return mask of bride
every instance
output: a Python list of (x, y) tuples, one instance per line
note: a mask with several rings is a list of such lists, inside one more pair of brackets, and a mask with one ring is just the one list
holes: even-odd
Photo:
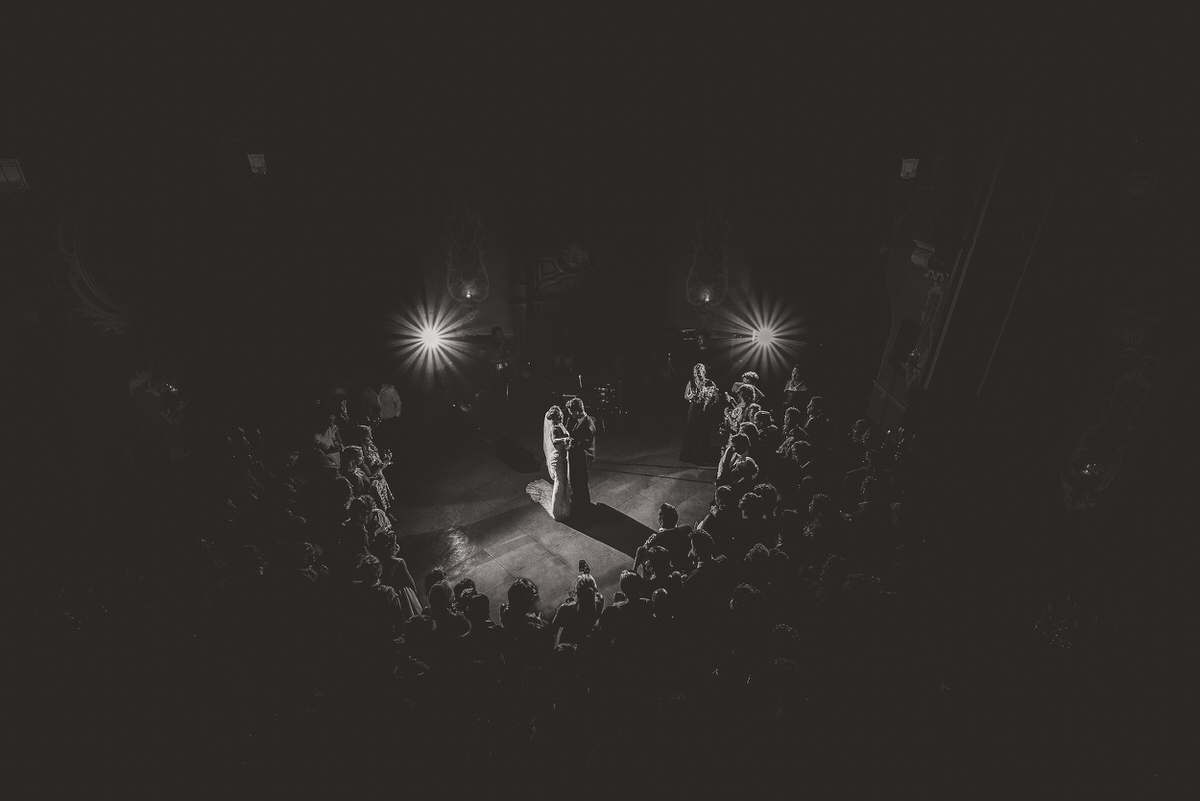
[(552, 483), (552, 490), (550, 510), (551, 516), (558, 522), (570, 515), (570, 484), (568, 478), (567, 456), (566, 451), (571, 441), (563, 424), (563, 411), (557, 406), (553, 406), (547, 412), (544, 419), (543, 444), (547, 467)]

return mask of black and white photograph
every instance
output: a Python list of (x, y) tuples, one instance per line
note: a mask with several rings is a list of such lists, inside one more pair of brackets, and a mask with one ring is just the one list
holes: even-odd
[(1197, 752), (1195, 469), (1198, 328), (1196, 58), (1186, 10), (1167, 5), (663, 3), (20, 3), (0, 10), (0, 290), (6, 458), (2, 512), (4, 798), (249, 799), (482, 794), (898, 799), (1171, 799), (1191, 796)]

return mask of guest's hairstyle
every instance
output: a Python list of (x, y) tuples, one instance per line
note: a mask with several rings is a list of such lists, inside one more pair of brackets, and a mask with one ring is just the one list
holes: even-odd
[(567, 401), (566, 408), (567, 412), (574, 414), (584, 411), (584, 405), (582, 400), (576, 397)]
[(508, 602), (510, 610), (522, 614), (532, 611), (535, 603), (539, 596), (539, 592), (535, 583), (527, 578), (522, 577), (515, 580), (508, 590)]
[(754, 388), (752, 385), (744, 384), (738, 388), (737, 394), (740, 401), (744, 404), (749, 405), (753, 403), (755, 396)]
[(448, 581), (443, 580), (434, 584), (427, 593), (429, 604), (430, 612), (435, 618), (440, 615), (453, 614), (455, 610), (454, 603), (454, 593)]
[(762, 410), (754, 415), (754, 423), (761, 428), (764, 428), (773, 424), (772, 414), (766, 410)]
[(801, 464), (806, 464), (813, 458), (815, 451), (815, 447), (808, 440), (798, 440), (792, 443), (791, 450), (791, 458), (795, 461)]
[(739, 503), (739, 509), (745, 512), (746, 516), (751, 519), (762, 517), (764, 513), (765, 504), (762, 496), (754, 492), (747, 492), (741, 499)]
[(360, 554), (356, 561), (355, 570), (355, 579), (369, 585), (372, 585), (379, 581), (382, 575), (382, 566), (380, 560), (372, 554)]
[(823, 410), (824, 398), (821, 396), (812, 396), (809, 401), (809, 406), (816, 412), (820, 412)]
[(804, 419), (804, 412), (796, 407), (789, 407), (784, 412), (783, 425), (784, 431), (789, 431), (797, 426), (801, 425)]
[(836, 503), (828, 495), (822, 494), (816, 494), (812, 498), (809, 504), (809, 512), (816, 518), (818, 518), (838, 513), (838, 509)]
[(472, 623), (473, 631), (476, 623), (482, 623), (490, 619), (490, 600), (488, 596), (483, 594), (476, 593), (467, 597), (464, 613), (465, 617)]
[(373, 501), (369, 496), (364, 495), (355, 498), (350, 502), (349, 511), (352, 519), (362, 514), (369, 514), (375, 509)]
[(690, 534), (691, 550), (696, 556), (698, 560), (703, 561), (710, 559), (713, 555), (715, 550), (715, 544), (712, 535), (703, 529), (697, 528)]
[(367, 425), (360, 424), (356, 426), (361, 442), (365, 442), (371, 439), (373, 435), (372, 429)]
[(768, 609), (768, 601), (766, 595), (759, 589), (748, 583), (741, 583), (733, 591), (730, 605), (732, 610), (743, 615), (763, 614)]
[(561, 408), (557, 406), (551, 406), (547, 411), (545, 417), (552, 422), (557, 423), (561, 421), (563, 417), (563, 412)]
[(654, 611), (656, 615), (669, 615), (672, 610), (671, 605), (673, 600), (665, 588), (656, 588), (651, 595), (651, 600)]
[(747, 435), (743, 433), (735, 434), (731, 439), (731, 442), (736, 452), (743, 453), (749, 450), (750, 446), (750, 441)]
[(756, 385), (759, 380), (759, 376), (756, 372), (748, 371), (742, 374), (741, 378), (742, 382)]
[(436, 621), (428, 614), (420, 614), (410, 619), (403, 625), (402, 632), (406, 644), (416, 647), (421, 647), (429, 645), (437, 629)]
[(342, 456), (345, 461), (360, 460), (364, 458), (362, 448), (358, 446), (348, 446), (343, 449)]
[(702, 386), (707, 377), (705, 365), (702, 363), (697, 363), (693, 369), (693, 381), (697, 388)]
[(679, 516), (677, 509), (672, 505), (668, 503), (663, 503), (660, 507), (658, 514), (659, 520), (664, 528), (674, 528), (678, 524)]
[(623, 570), (619, 580), (619, 584), (621, 591), (631, 600), (642, 598), (643, 582), (641, 576), (634, 572), (629, 570)]
[(649, 565), (655, 579), (662, 578), (670, 574), (671, 569), (670, 553), (664, 548), (660, 546), (653, 546), (645, 551), (645, 564)]
[(394, 531), (390, 529), (383, 529), (374, 533), (371, 537), (369, 545), (369, 551), (381, 560), (391, 558), (394, 554), (394, 550), (398, 544), (396, 535)]
[(773, 510), (776, 504), (779, 502), (780, 498), (778, 491), (774, 485), (768, 482), (756, 484), (752, 489), (753, 492), (763, 497), (768, 503), (769, 507)]
[(444, 569), (440, 567), (435, 567), (425, 576), (423, 582), (426, 595), (427, 597), (433, 585), (445, 579), (446, 575)]
[(461, 606), (465, 599), (476, 593), (476, 585), (473, 579), (468, 577), (460, 580), (454, 585), (454, 597), (457, 604)]
[(761, 411), (761, 406), (756, 403), (751, 403), (746, 407), (743, 420), (742, 425), (752, 425), (756, 415)]
[(714, 495), (714, 504), (719, 509), (728, 509), (735, 499), (735, 494), (733, 488), (727, 485), (721, 485), (716, 488)]
[(590, 574), (582, 574), (575, 582), (575, 592), (578, 606), (581, 612), (590, 615), (594, 615), (598, 609), (597, 597), (599, 593), (596, 579)]

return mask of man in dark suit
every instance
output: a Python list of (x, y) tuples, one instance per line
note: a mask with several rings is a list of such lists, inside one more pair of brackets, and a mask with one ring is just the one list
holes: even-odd
[(595, 458), (595, 423), (592, 417), (586, 414), (582, 400), (573, 397), (566, 406), (569, 417), (566, 427), (571, 440), (567, 453), (569, 478), (572, 493), (571, 508), (571, 517), (583, 516), (590, 512), (593, 506), (588, 485), (588, 463)]

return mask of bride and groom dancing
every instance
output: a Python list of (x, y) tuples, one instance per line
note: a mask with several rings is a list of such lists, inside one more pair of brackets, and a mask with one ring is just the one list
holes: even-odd
[(595, 421), (586, 413), (581, 399), (573, 398), (566, 403), (567, 415), (557, 406), (550, 407), (544, 418), (543, 447), (552, 488), (549, 510), (554, 520), (561, 521), (568, 517), (579, 518), (586, 516), (593, 508), (588, 487), (588, 463), (595, 458)]

